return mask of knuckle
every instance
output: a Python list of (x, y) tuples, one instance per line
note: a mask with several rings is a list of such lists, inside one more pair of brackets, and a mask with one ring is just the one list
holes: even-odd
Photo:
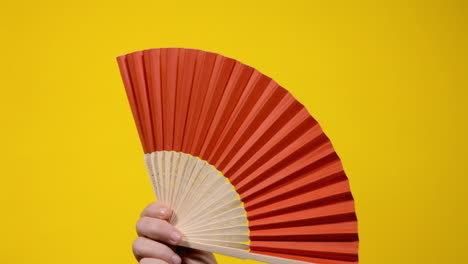
[[(171, 226), (165, 222), (161, 220), (148, 217), (142, 217), (137, 223), (137, 231), (138, 235), (145, 236), (150, 238), (154, 240), (158, 240), (162, 238), (166, 232), (163, 230), (168, 230)], [(169, 225), (167, 226), (164, 225)]]
[(148, 231), (148, 235), (155, 239), (159, 239), (161, 235), (162, 230), (161, 225), (163, 224), (159, 221), (153, 221), (152, 223), (148, 225), (147, 229)]
[(147, 214), (157, 210), (160, 206), (157, 202), (153, 202), (153, 203), (148, 204), (145, 209), (144, 209), (140, 215), (141, 216), (147, 215)]
[(136, 228), (138, 233), (144, 232), (144, 230), (146, 230), (152, 226), (150, 222), (151, 222), (149, 218), (147, 217), (143, 217), (139, 219), (136, 224)]
[(135, 256), (143, 256), (145, 251), (146, 244), (146, 240), (143, 238), (141, 237), (139, 237), (135, 239), (132, 245), (133, 253), (134, 251)]
[(142, 259), (141, 259), (139, 263), (142, 264), (150, 264), (155, 262), (148, 258), (144, 258)]

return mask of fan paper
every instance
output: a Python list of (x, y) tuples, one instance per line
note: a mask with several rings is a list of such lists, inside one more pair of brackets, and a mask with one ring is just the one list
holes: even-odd
[(358, 233), (354, 202), (342, 164), (331, 143), (317, 122), (300, 102), (276, 82), (253, 68), (231, 58), (205, 51), (179, 48), (162, 48), (134, 52), (117, 58), (122, 78), (145, 155), (145, 162), (158, 201), (172, 208), (174, 213), (170, 221), (185, 235), (181, 245), (247, 259), (253, 259), (270, 263), (318, 263), (341, 264), (358, 263)]

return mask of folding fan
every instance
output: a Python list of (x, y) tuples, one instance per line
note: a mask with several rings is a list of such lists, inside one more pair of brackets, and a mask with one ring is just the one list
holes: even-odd
[(358, 244), (357, 221), (354, 204), (347, 177), (329, 139), (325, 135), (317, 122), (291, 94), (270, 78), (256, 70), (237, 61), (214, 53), (197, 50), (177, 48), (164, 48), (134, 52), (117, 58), (124, 84), (143, 148), (146, 165), (158, 201), (172, 208), (174, 212), (170, 222), (184, 234), (183, 246), (241, 258), (281, 264), (296, 263), (320, 263), (341, 264), (358, 262)]

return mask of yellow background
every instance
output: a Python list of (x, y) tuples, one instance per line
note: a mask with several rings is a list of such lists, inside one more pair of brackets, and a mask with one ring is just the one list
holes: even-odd
[[(271, 1), (60, 1), (3, 1), (0, 9), (1, 47), (0, 79), (1, 171), (0, 263), (135, 263), (130, 249), (135, 234), (134, 225), (142, 208), (154, 199), (144, 167), (142, 152), (115, 59), (117, 55), (152, 47), (188, 47), (216, 52), (239, 60), (260, 70), (291, 91), (319, 121), (333, 142), (349, 176), (356, 201), (359, 222), (361, 263), (468, 263), (467, 162), (467, 63), (468, 9), (465, 1)], [(220, 263), (245, 263), (228, 257), (218, 257)]]

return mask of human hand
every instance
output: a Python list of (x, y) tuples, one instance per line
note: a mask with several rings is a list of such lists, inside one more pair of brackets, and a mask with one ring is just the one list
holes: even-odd
[(182, 234), (177, 229), (167, 222), (170, 218), (172, 214), (172, 210), (159, 203), (151, 203), (142, 212), (136, 226), (138, 237), (133, 243), (133, 253), (140, 264), (215, 264), (216, 261), (212, 253), (176, 246), (182, 241)]

